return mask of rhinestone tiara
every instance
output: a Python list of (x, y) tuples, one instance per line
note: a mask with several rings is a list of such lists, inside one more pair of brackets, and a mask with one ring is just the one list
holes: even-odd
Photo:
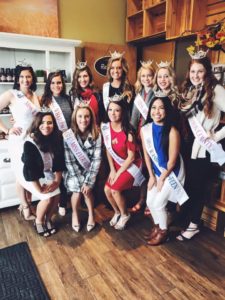
[(158, 64), (159, 63), (156, 63), (158, 68), (162, 68), (169, 67), (171, 64), (171, 62), (166, 61), (162, 61)]
[(78, 61), (76, 65), (77, 70), (78, 69), (82, 69), (86, 67), (87, 65), (87, 61), (83, 62)]
[(117, 102), (123, 99), (122, 95), (114, 94), (113, 96), (108, 98), (109, 100), (109, 102)]
[(113, 51), (115, 52), (110, 52), (110, 55), (112, 59), (118, 59), (122, 58), (125, 53), (126, 52), (119, 53), (121, 52)]
[(197, 51), (192, 53), (193, 54), (189, 53), (189, 54), (192, 59), (201, 59), (205, 57), (206, 57), (207, 54), (209, 50), (208, 48), (206, 51), (202, 50)]
[(167, 96), (163, 91), (159, 90), (155, 91), (154, 92), (155, 97), (160, 97), (160, 98), (164, 97), (168, 97)]
[(142, 67), (147, 68), (148, 68), (152, 65), (153, 61), (154, 60), (150, 60), (146, 61), (140, 61)]

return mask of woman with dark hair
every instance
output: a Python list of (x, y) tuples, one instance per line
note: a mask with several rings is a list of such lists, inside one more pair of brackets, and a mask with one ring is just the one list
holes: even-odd
[(123, 97), (125, 102), (127, 103), (127, 109), (129, 112), (129, 117), (130, 117), (132, 109), (133, 103), (133, 97), (134, 95), (133, 88), (129, 81), (128, 76), (128, 71), (129, 69), (127, 61), (124, 56), (124, 53), (120, 53), (116, 51), (114, 51), (111, 55), (107, 65), (107, 70), (108, 82), (104, 83), (103, 88), (103, 101), (105, 113), (106, 115), (108, 105), (109, 103), (109, 98), (115, 96), (113, 95), (118, 95)]
[[(63, 132), (69, 128), (71, 124), (71, 118), (73, 110), (73, 106), (70, 97), (66, 93), (66, 87), (65, 82), (61, 73), (59, 72), (53, 72), (49, 74), (46, 83), (43, 95), (41, 99), (41, 106), (44, 107), (50, 108), (52, 111), (56, 120), (59, 129)], [(62, 180), (61, 179), (60, 189), (61, 191), (59, 205), (59, 209), (58, 211), (61, 216), (65, 216), (66, 212), (67, 202), (67, 192)]]
[(149, 175), (147, 198), (147, 205), (150, 209), (154, 224), (153, 228), (147, 237), (149, 245), (155, 246), (165, 242), (168, 236), (168, 230), (166, 206), (169, 200), (182, 205), (188, 198), (182, 187), (184, 180), (184, 171), (183, 162), (181, 156), (179, 158), (180, 142), (180, 136), (178, 131), (174, 125), (175, 124), (174, 115), (174, 110), (171, 104), (169, 97), (155, 97), (150, 104), (148, 116), (145, 124), (141, 129), (141, 135), (145, 161), (148, 169)]
[(5, 124), (0, 120), (0, 130), (4, 132), (9, 136), (9, 151), (13, 170), (16, 176), (17, 184), (17, 191), (21, 204), (19, 207), (19, 209), (25, 220), (33, 220), (35, 217), (32, 215), (29, 207), (30, 201), (27, 194), (24, 189), (20, 184), (19, 179), (22, 173), (22, 164), (21, 157), (23, 149), (24, 139), (27, 129), (30, 125), (35, 115), (38, 111), (40, 107), (38, 98), (35, 93), (36, 87), (36, 77), (33, 70), (31, 66), (17, 66), (16, 69), (15, 79), (13, 89), (5, 92), (0, 96), (0, 110), (8, 106), (10, 108), (14, 122), (12, 128), (7, 128)]
[(89, 67), (86, 62), (79, 62), (76, 64), (76, 68), (73, 75), (72, 87), (70, 91), (70, 95), (74, 104), (74, 106), (79, 105), (89, 105), (94, 113), (97, 124), (98, 125), (99, 125), (102, 117), (102, 101), (100, 95), (97, 91), (94, 86), (93, 77), (92, 73)]
[(89, 105), (77, 105), (73, 113), (71, 123), (71, 129), (63, 134), (64, 138), (65, 159), (67, 170), (64, 174), (65, 185), (68, 191), (72, 193), (71, 203), (72, 207), (72, 227), (74, 231), (79, 232), (81, 227), (78, 211), (82, 195), (83, 195), (88, 209), (88, 219), (86, 228), (88, 232), (94, 229), (95, 225), (94, 212), (94, 204), (93, 189), (99, 169), (101, 160), (101, 136), (96, 125), (95, 116)]
[(24, 145), (24, 149), (22, 157), (22, 160), (24, 164), (23, 169), (23, 176), (20, 180), (22, 186), (38, 199), (40, 200), (37, 206), (36, 213), (35, 227), (38, 234), (46, 237), (57, 232), (51, 221), (52, 216), (56, 209), (58, 204), (60, 191), (59, 187), (63, 170), (65, 169), (63, 143), (62, 136), (57, 127), (53, 114), (50, 112), (39, 112), (35, 117), (27, 133), (27, 137)]
[(125, 228), (126, 224), (130, 218), (127, 208), (126, 201), (122, 193), (125, 190), (132, 188), (133, 185), (140, 186), (145, 179), (141, 172), (141, 167), (142, 161), (136, 144), (134, 140), (134, 134), (131, 126), (129, 122), (129, 117), (126, 100), (114, 97), (110, 99), (107, 111), (108, 113), (108, 123), (102, 123), (101, 128), (107, 153), (108, 163), (109, 161), (110, 172), (105, 187), (105, 193), (108, 200), (112, 206), (114, 211), (114, 215), (109, 224), (118, 230), (122, 230)]
[(225, 112), (225, 90), (217, 81), (213, 74), (211, 63), (205, 52), (201, 50), (192, 56), (192, 60), (190, 62), (186, 79), (183, 85), (182, 98), (179, 104), (180, 109), (187, 121), (187, 125), (184, 134), (189, 132), (192, 137), (186, 139), (188, 143), (185, 148), (190, 148), (191, 152), (190, 158), (187, 163), (187, 179), (186, 181), (187, 191), (190, 197), (189, 224), (187, 228), (176, 238), (180, 241), (189, 240), (200, 232), (199, 225), (205, 201), (205, 191), (212, 173), (212, 162), (216, 162), (220, 165), (225, 164), (225, 153), (219, 143), (225, 136), (225, 125), (219, 131), (217, 128), (219, 124), (221, 116), (221, 112)]

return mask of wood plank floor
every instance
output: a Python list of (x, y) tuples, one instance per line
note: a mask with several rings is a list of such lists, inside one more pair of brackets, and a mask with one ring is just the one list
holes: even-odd
[(134, 216), (125, 231), (119, 232), (109, 226), (108, 221), (113, 213), (100, 204), (95, 210), (98, 225), (94, 231), (87, 233), (85, 229), (87, 214), (84, 209), (81, 213), (84, 227), (80, 233), (75, 233), (71, 228), (71, 212), (65, 218), (55, 217), (60, 229), (56, 235), (46, 238), (39, 237), (34, 231), (32, 222), (27, 222), (19, 217), (16, 207), (0, 210), (0, 248), (5, 247), (23, 241), (27, 241), (37, 266), (51, 299), (67, 300), (78, 299), (110, 299), (144, 299), (149, 300), (154, 299), (177, 300), (225, 299), (225, 291), (224, 287), (225, 277), (225, 239), (205, 228), (198, 237), (192, 241), (182, 243), (172, 240), (163, 245), (156, 247), (148, 247), (142, 238), (143, 234), (149, 227), (150, 221), (141, 214)]

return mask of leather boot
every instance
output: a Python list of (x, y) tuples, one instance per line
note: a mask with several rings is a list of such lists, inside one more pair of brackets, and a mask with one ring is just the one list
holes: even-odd
[(144, 235), (144, 239), (149, 240), (153, 238), (157, 233), (159, 229), (159, 225), (157, 224), (153, 226), (148, 234)]
[(155, 246), (159, 245), (163, 243), (167, 240), (168, 236), (168, 232), (167, 229), (163, 230), (159, 228), (156, 235), (151, 239), (147, 242), (148, 245)]

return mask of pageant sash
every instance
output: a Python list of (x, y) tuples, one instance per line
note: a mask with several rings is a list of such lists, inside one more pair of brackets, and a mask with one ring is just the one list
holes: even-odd
[(59, 130), (63, 132), (67, 130), (68, 129), (65, 118), (64, 117), (64, 116), (60, 107), (56, 101), (54, 97), (52, 97), (52, 101), (50, 105), (50, 107), (53, 113), (56, 120), (57, 125)]
[[(110, 123), (102, 123), (101, 125), (101, 129), (105, 145), (108, 151), (114, 160), (121, 166), (124, 162), (125, 160), (118, 156), (113, 150), (111, 144), (111, 140)], [(139, 169), (135, 164), (132, 164), (127, 170), (134, 179), (134, 183), (132, 184), (135, 186), (139, 186), (144, 182), (145, 178), (142, 174), (141, 171), (140, 167)]]
[(192, 116), (188, 118), (189, 123), (193, 133), (195, 137), (199, 144), (205, 148), (210, 154), (210, 158), (211, 162), (217, 162), (221, 167), (225, 162), (225, 152), (222, 148), (222, 145), (215, 142), (213, 139), (209, 138), (207, 134), (198, 120), (193, 114)]
[(144, 100), (140, 94), (138, 93), (134, 101), (134, 103), (137, 108), (141, 114), (142, 116), (145, 120), (147, 119), (148, 109), (148, 108)]
[[(180, 182), (174, 172), (172, 171), (165, 180), (166, 181), (167, 181), (172, 191), (172, 194), (176, 201), (181, 205), (188, 200), (188, 196)], [(150, 157), (160, 172), (163, 172), (163, 168), (159, 166), (158, 160), (158, 156), (155, 150), (153, 140), (152, 127), (152, 123), (146, 125), (141, 129), (143, 134), (146, 149)], [(179, 173), (183, 172), (183, 167), (184, 169), (182, 157), (180, 155), (180, 161), (181, 161), (180, 165), (180, 169)]]
[(51, 153), (47, 152), (46, 153), (40, 150), (38, 146), (34, 141), (32, 138), (28, 137), (27, 140), (34, 144), (37, 148), (42, 158), (44, 166), (44, 174), (46, 179), (49, 180), (54, 180), (54, 175), (52, 171), (53, 161), (53, 155)]
[(91, 163), (91, 162), (86, 154), (82, 149), (77, 140), (72, 130), (73, 129), (68, 129), (67, 131), (63, 132), (63, 137), (68, 146), (80, 164), (85, 170), (89, 170)]
[(33, 117), (34, 116), (35, 116), (39, 110), (23, 93), (21, 91), (13, 89), (12, 91), (11, 89), (11, 91), (16, 98), (20, 100), (20, 102), (24, 104), (31, 113)]
[(103, 85), (103, 102), (105, 109), (106, 112), (109, 104), (109, 90), (110, 84), (111, 83), (107, 82)]

